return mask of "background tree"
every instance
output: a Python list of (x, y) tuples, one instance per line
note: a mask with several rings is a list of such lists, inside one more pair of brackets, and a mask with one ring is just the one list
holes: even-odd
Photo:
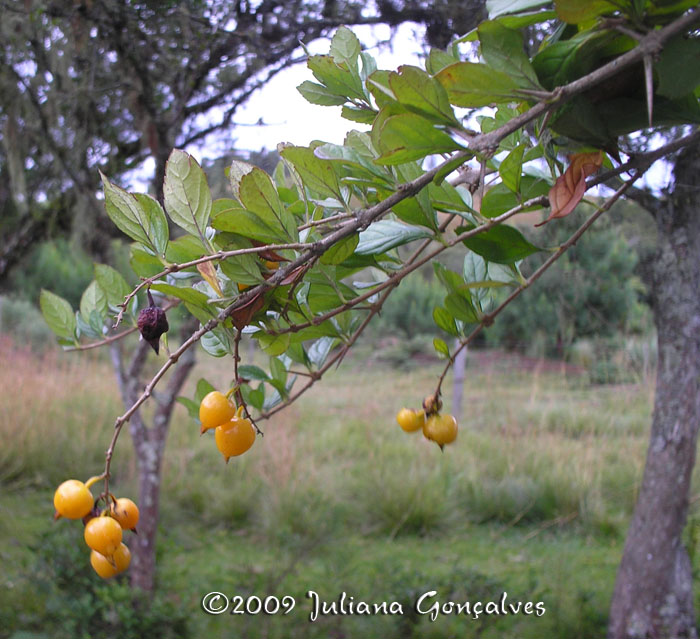
[(0, 158), (0, 210), (2, 214), (0, 250), (0, 278), (24, 255), (29, 245), (51, 231), (71, 232), (95, 257), (105, 260), (113, 228), (106, 224), (95, 195), (98, 188), (97, 167), (114, 178), (153, 159), (153, 191), (160, 201), (165, 165), (170, 149), (204, 142), (210, 136), (224, 130), (232, 142), (236, 110), (274, 75), (301, 59), (300, 43), (308, 43), (342, 24), (400, 24), (408, 20), (426, 24), (430, 42), (442, 42), (457, 29), (466, 31), (478, 22), (483, 2), (456, 3), (445, 0), (435, 3), (416, 0), (377, 3), (370, 7), (360, 1), (329, 1), (307, 2), (195, 0), (184, 2), (17, 2), (4, 0), (0, 5), (4, 17), (0, 32), (0, 123), (3, 143)]

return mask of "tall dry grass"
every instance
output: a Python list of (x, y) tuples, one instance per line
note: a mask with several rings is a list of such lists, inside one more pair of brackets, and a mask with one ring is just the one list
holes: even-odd
[(120, 405), (109, 366), (93, 354), (67, 354), (52, 350), (40, 355), (18, 346), (5, 337), (0, 342), (0, 463), (0, 483), (20, 485), (40, 485), (53, 484), (69, 477), (85, 478), (97, 472), (104, 463), (104, 454), (114, 420)]
[[(620, 534), (631, 511), (641, 475), (652, 401), (652, 381), (613, 387), (588, 386), (558, 370), (503, 368), (471, 364), (467, 373), (459, 440), (443, 452), (420, 436), (403, 433), (393, 420), (398, 407), (415, 406), (433, 389), (439, 367), (422, 365), (395, 371), (354, 358), (324, 380), (288, 410), (261, 424), (265, 432), (249, 453), (225, 466), (208, 432), (202, 438), (182, 407), (176, 410), (166, 452), (161, 503), (165, 519), (188, 517), (208, 524), (300, 541), (350, 529), (372, 535), (437, 534), (482, 523), (582, 526), (593, 532)], [(101, 470), (114, 419), (122, 410), (110, 364), (96, 355), (53, 352), (38, 356), (4, 341), (0, 342), (0, 438), (0, 483), (17, 486), (36, 485), (46, 489), (69, 477), (85, 478)], [(116, 483), (134, 493), (135, 464), (126, 430), (115, 454)], [(222, 388), (231, 374), (226, 362), (204, 358), (183, 393), (192, 395), (197, 378), (203, 376)]]

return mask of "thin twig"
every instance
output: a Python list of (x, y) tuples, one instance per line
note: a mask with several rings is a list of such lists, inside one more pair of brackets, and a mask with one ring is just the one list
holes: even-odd
[(439, 378), (434, 395), (436, 402), (440, 395), (442, 384), (448, 372), (452, 367), (457, 356), (485, 327), (491, 325), (500, 312), (526, 289), (530, 286), (569, 249), (597, 219), (613, 205), (644, 173), (638, 173), (625, 183), (579, 227), (575, 233), (563, 244), (527, 279), (517, 288), (493, 311), (483, 315), (478, 325), (460, 342), (460, 346), (451, 354)]
[[(273, 330), (267, 331), (273, 335), (279, 335), (287, 333), (294, 333), (312, 326), (316, 326), (329, 319), (369, 299), (386, 288), (391, 286), (400, 281), (406, 276), (454, 245), (481, 233), (487, 231), (526, 209), (536, 206), (547, 206), (550, 200), (545, 196), (538, 196), (523, 203), (496, 217), (488, 219), (484, 224), (461, 234), (449, 241), (441, 245), (428, 255), (419, 261), (415, 262), (407, 262), (404, 267), (395, 272), (385, 280), (367, 292), (352, 299), (337, 308), (317, 316), (307, 322), (294, 325), (278, 331)], [(425, 245), (430, 244), (435, 238), (430, 238), (425, 241)]]
[(205, 263), (217, 260), (225, 259), (241, 255), (261, 253), (270, 250), (301, 250), (310, 248), (313, 245), (306, 243), (289, 243), (285, 244), (272, 244), (233, 250), (229, 251), (219, 251), (188, 262), (176, 264), (172, 264), (156, 275), (143, 279), (141, 283), (134, 288), (125, 298), (124, 302), (119, 304), (120, 310), (115, 320), (113, 328), (116, 328), (122, 320), (124, 312), (132, 298), (143, 288), (147, 286), (151, 286), (155, 281), (172, 273), (177, 272)]

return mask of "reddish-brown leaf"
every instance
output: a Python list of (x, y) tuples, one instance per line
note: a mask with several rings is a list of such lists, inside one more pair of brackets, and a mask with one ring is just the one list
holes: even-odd
[(250, 322), (252, 318), (264, 305), (264, 300), (262, 292), (259, 292), (242, 306), (234, 310), (231, 314), (231, 318), (234, 325), (239, 331), (246, 327)]
[(604, 156), (602, 150), (592, 153), (581, 153), (570, 156), (570, 163), (563, 175), (558, 178), (549, 193), (551, 212), (548, 218), (536, 226), (544, 224), (552, 219), (565, 217), (570, 214), (581, 200), (586, 190), (586, 178), (594, 173), (601, 167)]
[(302, 265), (297, 267), (287, 274), (286, 277), (281, 280), (280, 285), (282, 286), (290, 284), (296, 281), (303, 272), (306, 266)]
[[(269, 249), (264, 250), (258, 253), (258, 254), (261, 259), (273, 262), (282, 262), (289, 261), (289, 259), (283, 257), (273, 250)], [(255, 247), (260, 247), (264, 246), (264, 243), (254, 240), (252, 242)]]

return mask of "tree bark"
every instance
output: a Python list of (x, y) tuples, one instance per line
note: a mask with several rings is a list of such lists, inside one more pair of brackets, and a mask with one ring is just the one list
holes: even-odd
[(674, 193), (660, 203), (654, 213), (657, 221), (659, 246), (653, 266), (652, 298), (658, 345), (658, 365), (655, 401), (650, 440), (640, 493), (627, 537), (613, 597), (608, 632), (609, 639), (697, 639), (693, 606), (691, 565), (681, 539), (687, 516), (691, 476), (695, 461), (698, 430), (700, 423), (700, 149), (697, 145), (683, 151), (676, 160)]
[[(161, 480), (162, 460), (175, 401), (195, 363), (194, 348), (189, 348), (181, 357), (177, 366), (170, 376), (165, 391), (152, 393), (157, 405), (152, 425), (148, 428), (138, 410), (130, 419), (129, 426), (138, 464), (139, 486), (139, 522), (137, 528), (138, 532), (130, 544), (132, 559), (130, 574), (132, 587), (151, 595), (155, 585), (155, 567), (156, 545)], [(147, 342), (141, 340), (135, 350), (128, 370), (124, 370), (120, 346), (116, 341), (111, 348), (112, 358), (125, 408), (133, 406), (142, 389), (141, 376), (150, 348)], [(186, 322), (182, 332), (190, 333), (193, 326)]]

